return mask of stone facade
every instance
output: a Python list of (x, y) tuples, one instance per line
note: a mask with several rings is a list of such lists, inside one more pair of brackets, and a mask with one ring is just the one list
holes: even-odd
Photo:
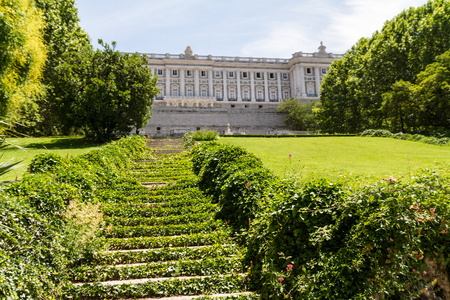
[(153, 116), (141, 132), (153, 136), (162, 136), (182, 134), (183, 132), (210, 129), (223, 133), (229, 123), (234, 133), (274, 133), (285, 130), (284, 115), (276, 112), (276, 106), (285, 99), (296, 98), (306, 101), (317, 101), (319, 97), (320, 84), (332, 61), (343, 56), (325, 52), (326, 47), (321, 43), (318, 52), (312, 53), (295, 52), (291, 59), (214, 56), (195, 55), (189, 45), (183, 54), (146, 54), (148, 58), (148, 66), (158, 78), (157, 88), (161, 91), (154, 103), (152, 110)]

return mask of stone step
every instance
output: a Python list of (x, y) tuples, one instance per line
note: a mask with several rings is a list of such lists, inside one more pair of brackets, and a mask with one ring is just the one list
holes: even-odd
[[(239, 293), (219, 294), (208, 295), (204, 295), (186, 296), (177, 296), (173, 297), (157, 298), (138, 298), (138, 300), (187, 300), (196, 299), (207, 296), (213, 298), (224, 297), (228, 297), (244, 295), (250, 295), (255, 294), (252, 292), (243, 292)], [(133, 300), (131, 299), (119, 299), (122, 300)]]
[[(171, 277), (149, 278), (138, 279), (122, 280), (110, 281), (96, 282), (74, 283), (72, 284), (75, 286), (81, 286), (87, 284), (113, 285), (132, 284), (140, 284), (149, 282), (153, 282), (171, 280), (187, 280), (197, 278), (201, 278), (201, 279), (210, 277), (214, 277), (212, 276), (180, 276), (178, 277)], [(223, 277), (228, 276), (233, 274), (223, 274), (221, 275), (215, 275), (213, 276)], [(236, 274), (234, 275), (245, 277), (248, 275), (246, 274), (240, 273), (242, 274)]]

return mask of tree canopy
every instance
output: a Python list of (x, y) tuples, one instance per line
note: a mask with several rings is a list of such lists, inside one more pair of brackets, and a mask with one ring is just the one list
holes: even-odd
[[(325, 132), (344, 132), (355, 133), (367, 129), (394, 128), (401, 128), (400, 114), (406, 119), (402, 122), (409, 122), (410, 117), (402, 114), (399, 107), (401, 102), (401, 111), (405, 111), (407, 105), (405, 95), (388, 93), (395, 91), (401, 91), (405, 81), (416, 85), (420, 79), (419, 73), (435, 62), (437, 56), (442, 54), (450, 48), (450, 2), (443, 0), (434, 0), (418, 8), (411, 8), (404, 11), (391, 20), (387, 21), (380, 32), (375, 32), (371, 38), (362, 38), (340, 59), (333, 62), (330, 71), (324, 79), (321, 92), (321, 100), (323, 107), (317, 115), (321, 130)], [(441, 126), (448, 126), (443, 123), (430, 123), (422, 118), (423, 123), (417, 123), (410, 129), (419, 130), (434, 129)], [(431, 116), (443, 106), (429, 106), (425, 106)], [(439, 102), (441, 98), (438, 97), (434, 100)], [(408, 125), (402, 129), (409, 129)]]
[(32, 0), (0, 0), (0, 117), (6, 117), (14, 119), (21, 106), (31, 101), (42, 92), (41, 80), (43, 67), (46, 60), (46, 48), (43, 41), (42, 32), (44, 24), (42, 20), (40, 12)]
[(100, 41), (103, 48), (95, 51), (86, 51), (73, 58), (75, 63), (64, 65), (65, 85), (68, 97), (62, 98), (61, 104), (66, 110), (64, 124), (65, 128), (78, 128), (84, 131), (86, 135), (97, 141), (106, 141), (118, 134), (127, 134), (134, 128), (138, 129), (144, 126), (150, 117), (150, 112), (153, 100), (157, 93), (156, 84), (157, 79), (146, 66), (146, 57), (138, 54), (122, 54), (107, 44)]

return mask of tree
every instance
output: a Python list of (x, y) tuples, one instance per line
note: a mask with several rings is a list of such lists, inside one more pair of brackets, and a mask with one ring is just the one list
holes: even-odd
[(313, 111), (317, 104), (313, 102), (308, 103), (304, 104), (297, 99), (287, 99), (281, 103), (277, 106), (277, 110), (282, 113), (286, 113), (286, 118), (284, 122), (291, 128), (295, 130), (304, 131), (317, 131), (318, 129), (317, 123), (315, 120), (314, 113)]
[(22, 106), (33, 101), (43, 90), (41, 85), (42, 71), (46, 58), (46, 48), (43, 42), (42, 36), (43, 24), (40, 11), (37, 9), (32, 0), (0, 0), (0, 117), (7, 117), (15, 121), (18, 112)]
[(418, 127), (417, 119), (418, 117), (418, 108), (412, 97), (411, 83), (406, 81), (401, 80), (393, 84), (391, 91), (387, 92), (382, 95), (383, 99), (382, 110), (386, 117), (386, 125), (391, 132), (401, 132), (403, 133), (415, 131)]
[(156, 83), (157, 79), (146, 66), (146, 57), (138, 54), (124, 55), (114, 49), (115, 44), (111, 47), (100, 40), (99, 43), (103, 46), (103, 50), (89, 51), (78, 56), (76, 64), (68, 66), (69, 70), (63, 72), (69, 76), (67, 82), (68, 94), (73, 95), (73, 98), (67, 98), (63, 106), (69, 108), (66, 114), (65, 125), (68, 127), (81, 128), (87, 136), (97, 141), (107, 141), (117, 135), (129, 133), (134, 128), (138, 129), (144, 126), (150, 117), (150, 112), (153, 100), (157, 93)]
[(416, 85), (412, 86), (412, 95), (418, 104), (419, 113), (419, 125), (426, 130), (431, 130), (450, 129), (450, 51), (448, 51), (436, 58), (436, 62), (429, 65), (426, 68), (423, 72), (419, 73), (417, 83)]
[(48, 59), (45, 66), (43, 83), (46, 85), (46, 94), (38, 100), (39, 108), (29, 108), (23, 113), (24, 119), (23, 123), (28, 123), (30, 129), (29, 134), (36, 134), (53, 135), (64, 134), (70, 134), (72, 127), (64, 126), (69, 107), (67, 105), (75, 97), (69, 93), (67, 78), (72, 75), (66, 73), (70, 70), (70, 65), (77, 63), (76, 59), (81, 54), (86, 55), (93, 50), (87, 34), (79, 25), (78, 9), (75, 6), (75, 0), (35, 0), (38, 6), (43, 12), (43, 19), (45, 23), (44, 37), (45, 43), (48, 49)]
[(321, 96), (323, 108), (318, 115), (319, 124), (324, 132), (350, 132), (354, 133), (370, 128), (374, 129), (387, 128), (396, 122), (389, 120), (388, 110), (382, 108), (385, 98), (393, 89), (395, 83), (401, 80), (415, 84), (418, 79), (418, 74), (435, 61), (436, 56), (442, 54), (450, 48), (450, 2), (445, 0), (430, 0), (426, 5), (404, 11), (391, 20), (387, 21), (380, 32), (375, 32), (371, 38), (361, 40), (338, 61), (334, 62), (322, 85)]

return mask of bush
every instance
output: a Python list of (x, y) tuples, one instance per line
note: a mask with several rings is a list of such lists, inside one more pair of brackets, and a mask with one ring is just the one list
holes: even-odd
[(29, 167), (34, 174), (26, 175), (23, 180), (6, 187), (0, 191), (0, 299), (57, 299), (61, 297), (63, 287), (68, 281), (68, 269), (92, 259), (95, 252), (102, 249), (103, 241), (95, 238), (96, 232), (102, 224), (103, 216), (99, 212), (98, 200), (110, 195), (102, 189), (112, 189), (116, 184), (119, 190), (124, 190), (123, 184), (137, 184), (135, 180), (122, 177), (126, 169), (133, 164), (135, 159), (146, 152), (144, 137), (128, 137), (112, 143), (90, 154), (63, 160), (58, 156), (48, 154), (37, 156)]
[(183, 137), (183, 140), (185, 144), (185, 148), (189, 148), (195, 144), (195, 142), (202, 141), (213, 141), (218, 139), (219, 138), (219, 134), (215, 131), (209, 130), (204, 130), (195, 132), (190, 132), (186, 133)]
[(235, 164), (238, 166), (237, 170), (233, 170), (225, 181), (221, 188), (221, 193), (219, 197), (219, 201), (220, 210), (215, 216), (226, 221), (233, 229), (236, 233), (243, 230), (249, 230), (250, 223), (254, 218), (260, 201), (264, 196), (267, 189), (274, 183), (275, 177), (270, 171), (262, 167), (246, 168), (239, 169), (240, 164)]
[(393, 134), (386, 130), (374, 130), (370, 129), (372, 130), (367, 130), (362, 133), (361, 132), (361, 136), (370, 137), (388, 137), (405, 140), (421, 142), (436, 145), (450, 145), (450, 138), (446, 137), (440, 137), (426, 136), (418, 134), (413, 134), (415, 135), (410, 134), (400, 133)]
[(218, 199), (221, 193), (221, 188), (224, 184), (226, 179), (232, 174), (239, 170), (242, 170), (247, 168), (262, 167), (262, 161), (252, 154), (240, 147), (230, 145), (214, 144), (200, 145), (192, 151), (193, 159), (193, 170), (199, 177), (198, 185), (205, 193), (212, 196), (216, 199)]
[(30, 173), (38, 173), (53, 172), (57, 166), (63, 163), (63, 159), (60, 155), (52, 153), (42, 153), (44, 154), (39, 154), (34, 157), (31, 162), (29, 166), (29, 169)]
[(403, 184), (392, 178), (386, 179), (384, 183), (353, 190), (324, 181), (311, 182), (301, 185), (293, 181), (282, 182), (275, 186), (261, 206), (247, 238), (248, 246), (247, 262), (252, 262), (251, 277), (264, 296), (274, 299), (372, 299), (377, 295), (397, 299), (411, 299), (418, 296), (426, 288), (431, 290), (435, 284), (436, 274), (430, 274), (430, 262), (447, 258), (446, 250), (450, 245), (448, 222), (450, 215), (450, 201), (447, 196), (450, 190), (448, 170), (443, 172), (444, 178), (433, 171), (422, 172), (411, 184)]
[[(195, 146), (192, 151), (194, 171), (199, 175), (199, 185), (219, 202), (219, 211), (217, 216), (229, 222), (235, 231), (241, 231), (240, 244), (247, 248), (245, 262), (250, 271), (251, 283), (264, 299), (370, 299), (377, 298), (402, 299), (413, 299), (427, 290), (442, 296), (450, 292), (448, 284), (449, 265), (445, 266), (449, 259), (447, 250), (450, 246), (449, 224), (450, 214), (450, 171), (447, 165), (436, 171), (423, 169), (408, 184), (392, 177), (384, 179), (375, 185), (355, 187), (348, 185), (339, 185), (322, 179), (301, 183), (293, 179), (278, 180), (267, 170), (260, 165), (260, 161), (241, 148), (210, 143)], [(389, 135), (385, 132), (375, 132), (378, 136)]]

